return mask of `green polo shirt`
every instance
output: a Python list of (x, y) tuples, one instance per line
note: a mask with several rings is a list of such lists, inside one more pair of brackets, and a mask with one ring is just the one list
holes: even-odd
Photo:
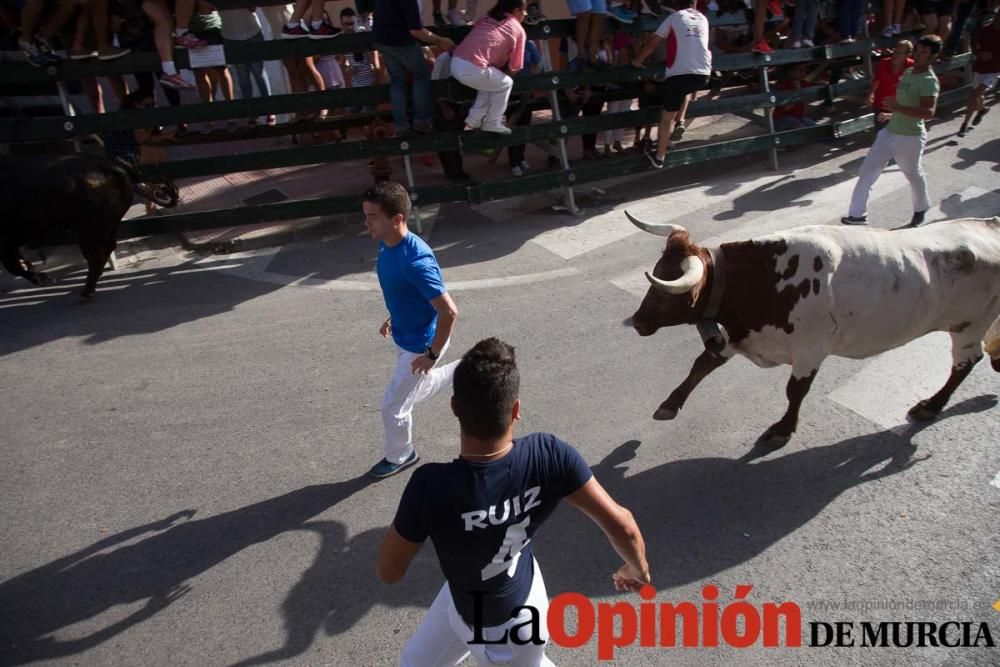
[[(902, 106), (919, 107), (921, 97), (937, 97), (939, 92), (939, 82), (932, 69), (918, 74), (911, 68), (904, 72), (899, 82), (895, 97), (897, 104)], [(919, 136), (925, 133), (924, 120), (896, 111), (892, 113), (887, 129), (891, 132), (900, 135)]]

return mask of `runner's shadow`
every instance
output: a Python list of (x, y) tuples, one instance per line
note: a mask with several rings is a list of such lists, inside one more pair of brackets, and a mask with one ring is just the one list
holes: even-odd
[[(5, 665), (66, 657), (93, 648), (157, 614), (189, 591), (188, 581), (254, 544), (264, 542), (284, 532), (306, 527), (308, 520), (334, 506), (372, 483), (370, 478), (362, 477), (336, 483), (310, 486), (233, 511), (198, 520), (179, 521), (193, 517), (195, 510), (187, 510), (158, 521), (107, 537), (82, 550), (0, 583), (0, 645)], [(68, 640), (54, 639), (51, 634), (97, 616), (118, 605), (127, 605), (145, 601), (145, 605), (130, 615), (84, 637)], [(154, 533), (133, 544), (124, 545), (148, 533)]]
[[(810, 448), (783, 454), (754, 449), (741, 460), (710, 458), (676, 460), (626, 477), (628, 462), (634, 458), (641, 443), (634, 440), (626, 442), (593, 467), (594, 474), (614, 499), (633, 513), (644, 537), (654, 584), (659, 591), (700, 581), (747, 562), (810, 522), (843, 493), (859, 485), (904, 472), (922, 459), (914, 458), (916, 447), (910, 440), (925, 424), (912, 425), (901, 437), (891, 430), (852, 438), (827, 446)], [(622, 564), (599, 530), (585, 517), (571, 508), (562, 507), (536, 538), (535, 547), (550, 596), (569, 590), (594, 597), (614, 595), (609, 576)], [(996, 396), (971, 398), (946, 410), (940, 418), (987, 410), (996, 405)]]
[(955, 169), (964, 170), (969, 168), (980, 162), (994, 163), (993, 171), (1000, 171), (1000, 138), (995, 138), (974, 148), (962, 147), (957, 152), (957, 157), (960, 159), (951, 166)]

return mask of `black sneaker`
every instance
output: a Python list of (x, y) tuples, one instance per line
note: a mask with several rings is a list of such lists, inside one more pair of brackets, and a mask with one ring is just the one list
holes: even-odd
[(685, 126), (682, 124), (676, 124), (670, 136), (670, 140), (675, 142), (680, 140), (683, 136), (686, 130)]
[(35, 67), (45, 67), (48, 63), (48, 62), (45, 56), (33, 42), (19, 42), (19, 45), (26, 60), (29, 64)]
[(656, 156), (655, 150), (648, 146), (644, 151), (645, 155), (654, 169), (662, 169), (664, 165), (664, 160)]
[(972, 126), (977, 126), (980, 124), (988, 110), (989, 109), (984, 109), (977, 112), (972, 121)]
[(435, 26), (440, 28), (448, 25), (443, 14), (439, 11), (433, 11), (433, 23)]
[(869, 224), (867, 220), (867, 216), (862, 216), (856, 217), (848, 215), (841, 218), (841, 223), (847, 225), (852, 225), (865, 226)]
[(910, 221), (907, 226), (912, 227), (917, 227), (923, 224), (925, 220), (926, 210), (924, 211), (919, 211), (914, 213)]
[(961, 138), (965, 137), (970, 130), (971, 129), (967, 125), (963, 123), (958, 132), (957, 136)]
[(419, 461), (419, 457), (414, 449), (409, 457), (400, 463), (393, 463), (384, 458), (368, 471), (368, 475), (379, 479), (389, 477), (394, 475), (413, 465)]

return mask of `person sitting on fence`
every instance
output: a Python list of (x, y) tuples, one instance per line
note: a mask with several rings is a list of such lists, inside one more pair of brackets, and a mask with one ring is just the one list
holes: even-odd
[[(325, 85), (322, 77), (315, 66), (314, 58), (310, 56), (290, 56), (281, 59), (288, 78), (288, 86), (291, 93), (307, 92), (312, 88), (318, 92), (325, 90)], [(260, 7), (261, 12), (269, 27), (274, 38), (280, 38), (282, 28), (286, 25), (293, 10), (293, 5), (265, 5)], [(298, 111), (292, 114), (291, 122), (296, 122), (314, 117), (317, 112), (311, 111)]]
[[(259, 19), (254, 8), (241, 8), (219, 11), (223, 41), (227, 51), (232, 47), (246, 46), (256, 51), (256, 45), (265, 42)], [(235, 63), (231, 66), (235, 69), (242, 99), (249, 99), (253, 97), (253, 81), (256, 81), (258, 91), (261, 97), (269, 97), (271, 93), (270, 81), (262, 61)], [(276, 116), (272, 114), (267, 116), (267, 125), (276, 124)], [(247, 120), (251, 127), (256, 126), (258, 117), (254, 116)]]
[(914, 61), (911, 57), (913, 46), (909, 40), (899, 40), (891, 56), (880, 61), (872, 78), (868, 96), (868, 103), (875, 114), (876, 127), (880, 129), (888, 122), (890, 112), (884, 105), (884, 101), (888, 98), (894, 98), (899, 81), (905, 71), (912, 66)]
[(838, 29), (841, 39), (841, 43), (852, 43), (861, 35), (864, 18), (864, 10), (865, 4), (864, 0), (840, 0), (837, 11), (838, 25)]
[[(293, 11), (281, 32), (281, 38), (295, 38), (326, 39), (335, 37), (341, 33), (340, 29), (331, 25), (324, 13), (324, 0), (296, 0)], [(311, 16), (308, 26), (302, 23), (307, 10)]]
[(788, 44), (788, 48), (813, 48), (820, 6), (820, 0), (797, 0), (793, 13), (791, 38)]
[(587, 66), (594, 67), (598, 66), (597, 51), (604, 20), (608, 12), (607, 7), (607, 0), (567, 0), (569, 12), (576, 19), (575, 26), (575, 41), (580, 46), (579, 61), (575, 63), (577, 67)]
[(664, 40), (673, 45), (668, 51), (666, 65), (666, 80), (660, 91), (663, 101), (663, 109), (659, 125), (656, 150), (645, 153), (655, 169), (662, 168), (675, 118), (684, 105), (687, 96), (707, 85), (712, 69), (712, 55), (708, 45), (709, 24), (705, 15), (692, 8), (693, 0), (679, 0), (677, 4), (680, 10), (666, 18), (645, 46), (642, 51), (632, 62), (633, 66), (641, 69), (645, 61)]
[(950, 35), (952, 24), (952, 16), (955, 4), (954, 0), (918, 0), (917, 6), (924, 28), (923, 35), (930, 35), (936, 34), (944, 40)]
[(506, 69), (512, 75), (523, 69), (526, 35), (521, 24), (525, 11), (525, 0), (499, 0), (483, 19), (477, 21), (470, 33), (454, 50), (451, 66), (452, 76), (461, 83), (479, 91), (466, 119), (465, 130), (480, 130), (501, 134), (510, 134), (511, 130), (503, 124), (502, 118), (508, 103), (513, 84), (512, 78), (499, 69), (506, 63)]
[[(157, 164), (169, 160), (168, 150), (161, 144), (173, 141), (175, 135), (171, 132), (144, 129), (113, 129), (101, 133), (100, 138), (104, 145), (105, 153), (108, 157), (122, 160), (133, 166), (143, 164)], [(120, 106), (122, 111), (150, 109), (155, 105), (152, 92), (144, 89), (140, 89), (127, 95)], [(147, 199), (146, 206), (147, 215), (153, 210), (153, 202)]]
[[(91, 0), (81, 4), (77, 19), (72, 45), (68, 53), (71, 60), (82, 60), (95, 57), (102, 61), (110, 61), (124, 56), (130, 53), (130, 49), (117, 47), (112, 44), (109, 28), (109, 5), (108, 0)], [(92, 27), (97, 49), (89, 48), (86, 43)]]
[[(788, 104), (774, 107), (773, 118), (776, 131), (782, 131), (816, 126), (816, 121), (809, 117), (806, 112), (806, 105), (804, 101), (799, 101)], [(796, 63), (788, 66), (783, 72), (780, 79), (773, 88), (776, 91), (794, 91), (816, 85), (807, 79), (807, 63)]]
[(433, 105), (428, 68), (418, 41), (449, 51), (455, 46), (451, 39), (436, 35), (423, 27), (419, 5), (413, 0), (375, 0), (372, 35), (374, 45), (386, 64), (390, 78), (390, 96), (396, 135), (407, 133), (411, 127), (408, 115), (407, 84), (407, 74), (412, 74), (413, 113), (414, 119), (412, 127), (417, 132), (428, 132), (432, 130)]
[(51, 39), (71, 17), (76, 5), (75, 0), (56, 0), (54, 9), (41, 29), (36, 32), (37, 26), (46, 8), (46, 0), (26, 0), (21, 12), (19, 45), (27, 61), (36, 68), (61, 62), (62, 58), (56, 54), (51, 44)]
[(964, 119), (958, 134), (962, 138), (974, 127), (979, 125), (987, 111), (985, 104), (985, 93), (989, 90), (995, 88), (1000, 74), (1000, 17), (994, 15), (993, 21), (985, 25), (977, 33), (977, 43), (974, 53), (976, 58), (973, 68), (973, 84)]
[[(376, 85), (381, 68), (377, 52), (373, 51), (357, 51), (343, 54), (344, 75), (350, 88), (358, 88)], [(342, 31), (346, 34), (355, 33), (359, 28), (358, 22), (362, 19), (352, 7), (345, 7), (340, 14), (340, 24)], [(349, 114), (370, 113), (375, 112), (376, 106), (370, 103), (346, 108)]]
[(782, 18), (784, 13), (779, 0), (753, 0), (753, 43), (752, 50), (757, 53), (762, 54), (771, 54), (775, 51), (771, 46), (767, 38), (767, 33), (765, 27), (766, 20), (769, 12), (774, 18)]
[[(223, 65), (193, 69), (200, 97), (203, 102), (211, 102), (217, 99), (215, 91), (221, 88), (223, 96), (227, 101), (231, 101), (235, 98), (232, 78), (227, 67)], [(197, 13), (192, 16), (190, 22), (190, 28), (193, 35), (207, 44), (219, 45), (223, 43), (221, 18), (217, 11), (207, 11), (210, 6), (203, 0), (199, 0), (199, 11), (205, 13)], [(239, 128), (236, 119), (229, 119), (226, 124), (228, 132), (234, 132)], [(202, 125), (201, 134), (209, 134), (213, 129), (212, 121), (207, 121)]]

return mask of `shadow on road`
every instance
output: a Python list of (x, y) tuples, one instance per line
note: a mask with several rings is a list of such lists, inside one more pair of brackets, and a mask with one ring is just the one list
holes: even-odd
[[(203, 519), (183, 521), (196, 513), (189, 509), (153, 523), (127, 530), (99, 541), (85, 549), (31, 571), (0, 583), (0, 654), (5, 665), (70, 656), (89, 649), (111, 639), (177, 601), (190, 589), (186, 582), (254, 544), (264, 542), (284, 532), (303, 528), (308, 520), (334, 506), (370, 484), (372, 478), (362, 477), (336, 483), (310, 486), (233, 511)], [(61, 641), (49, 636), (76, 623), (86, 621), (116, 606), (146, 601), (144, 606), (125, 618), (84, 637)], [(350, 570), (351, 576), (374, 571), (370, 561), (364, 568)], [(133, 544), (124, 544), (149, 533), (154, 533)]]

